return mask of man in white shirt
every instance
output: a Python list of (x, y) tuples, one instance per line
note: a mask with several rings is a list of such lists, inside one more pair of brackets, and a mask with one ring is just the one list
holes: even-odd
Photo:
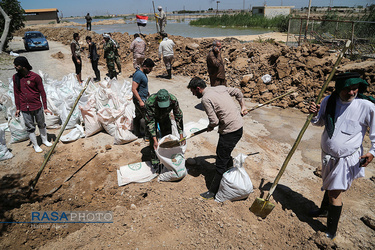
[(167, 33), (162, 33), (161, 35), (163, 40), (162, 41), (159, 46), (159, 58), (163, 57), (163, 60), (167, 70), (167, 74), (166, 76), (162, 76), (163, 78), (170, 79), (172, 78), (172, 74), (171, 69), (172, 71), (172, 65), (174, 57), (174, 53), (173, 49), (175, 45), (175, 43), (170, 39), (168, 37)]
[(159, 29), (160, 34), (165, 32), (164, 29), (165, 31), (166, 19), (167, 21), (166, 13), (163, 11), (162, 6), (158, 6), (159, 14), (155, 14), (155, 18), (156, 17), (158, 21)]
[[(312, 124), (318, 126), (326, 126), (321, 138), (322, 158), (322, 173), (323, 185), (321, 189), (326, 191), (321, 206), (319, 210), (310, 212), (310, 215), (314, 217), (323, 217), (327, 216), (327, 229), (326, 234), (328, 238), (335, 239), (338, 224), (342, 208), (342, 193), (349, 189), (353, 180), (360, 177), (364, 177), (364, 168), (373, 160), (375, 153), (375, 98), (363, 95), (369, 84), (360, 78), (358, 73), (343, 73), (335, 76), (335, 91), (324, 99), (320, 105), (312, 103), (309, 109), (310, 113), (318, 114), (312, 120)], [(368, 127), (372, 146), (368, 153), (363, 153), (362, 143)]]

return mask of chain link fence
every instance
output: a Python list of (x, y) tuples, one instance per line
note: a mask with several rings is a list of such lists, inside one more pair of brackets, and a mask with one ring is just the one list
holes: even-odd
[(305, 43), (325, 45), (331, 49), (337, 51), (343, 48), (346, 40), (351, 40), (352, 44), (350, 49), (347, 53), (352, 59), (363, 58), (375, 58), (375, 22), (359, 21), (346, 21), (334, 20), (316, 19), (310, 18), (308, 21), (307, 18), (289, 18), (287, 46), (298, 46)]

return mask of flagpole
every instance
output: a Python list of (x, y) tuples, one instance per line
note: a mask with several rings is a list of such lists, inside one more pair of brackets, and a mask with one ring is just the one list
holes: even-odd
[(154, 1), (153, 2), (152, 0), (154, 13), (156, 25), (157, 33), (159, 33), (159, 30), (156, 16), (155, 10)]

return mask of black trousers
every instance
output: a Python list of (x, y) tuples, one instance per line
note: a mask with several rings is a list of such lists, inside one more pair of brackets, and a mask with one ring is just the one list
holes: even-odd
[(95, 60), (91, 60), (92, 68), (95, 73), (95, 78), (98, 80), (100, 80), (100, 71), (98, 69), (98, 61), (100, 60), (93, 61)]
[(233, 159), (231, 156), (231, 154), (236, 145), (241, 138), (243, 134), (243, 128), (241, 128), (236, 131), (226, 134), (220, 134), (219, 139), (217, 146), (216, 152), (217, 156), (216, 161), (216, 169), (217, 173), (221, 175), (223, 174), (229, 169), (233, 166)]
[(77, 75), (81, 73), (82, 67), (82, 61), (80, 56), (77, 56), (77, 59), (81, 61), (80, 62), (79, 64), (74, 56), (72, 56), (72, 59), (74, 63), (75, 67), (75, 71)]

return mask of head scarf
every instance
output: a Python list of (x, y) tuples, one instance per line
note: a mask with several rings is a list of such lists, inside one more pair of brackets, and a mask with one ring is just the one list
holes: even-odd
[(336, 101), (339, 97), (339, 93), (345, 88), (349, 87), (353, 85), (359, 84), (359, 88), (357, 98), (361, 99), (365, 99), (375, 103), (375, 99), (373, 97), (364, 95), (363, 93), (366, 92), (369, 85), (366, 81), (360, 78), (360, 74), (356, 72), (347, 72), (336, 75), (334, 79), (335, 81), (335, 90), (328, 99), (325, 116), (326, 116), (326, 128), (329, 138), (332, 138), (334, 132), (335, 126), (335, 119)]
[(27, 70), (31, 70), (32, 68), (32, 67), (29, 63), (26, 57), (22, 56), (19, 56), (14, 59), (14, 65), (17, 66), (25, 67)]

